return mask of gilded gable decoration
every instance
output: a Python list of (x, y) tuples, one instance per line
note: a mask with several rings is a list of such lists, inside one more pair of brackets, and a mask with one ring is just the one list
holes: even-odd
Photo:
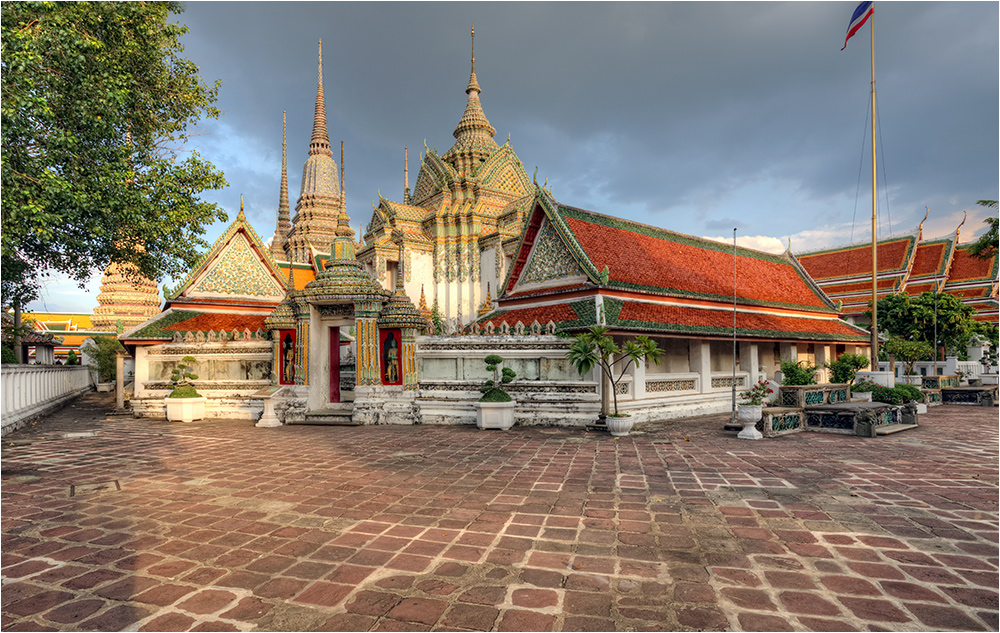
[(575, 276), (584, 276), (585, 274), (558, 234), (551, 222), (545, 221), (542, 226), (535, 241), (533, 249), (525, 270), (520, 279), (520, 283), (528, 284), (539, 283), (562, 277)]

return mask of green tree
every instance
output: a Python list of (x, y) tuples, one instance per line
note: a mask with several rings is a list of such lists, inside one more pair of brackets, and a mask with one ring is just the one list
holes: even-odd
[(171, 14), (181, 12), (180, 4), (159, 2), (4, 2), (0, 8), (2, 147), (0, 170), (3, 233), (0, 242), (4, 304), (18, 307), (38, 296), (39, 278), (59, 270), (81, 284), (112, 262), (132, 262), (139, 274), (154, 279), (186, 272), (207, 243), (200, 238), (206, 226), (227, 216), (216, 205), (199, 200), (199, 192), (227, 185), (222, 173), (196, 153), (183, 151), (189, 124), (221, 115), (215, 104), (220, 83), (209, 86), (201, 81), (196, 64), (181, 57), (180, 37), (188, 28), (168, 22)]
[[(974, 319), (974, 309), (964, 304), (956, 297), (949, 294), (926, 292), (920, 295), (910, 296), (901, 293), (887, 296), (879, 300), (878, 304), (880, 331), (885, 334), (909, 340), (925, 342), (936, 348), (946, 347), (959, 353), (964, 352), (974, 334), (982, 329)], [(937, 337), (935, 342), (935, 321)], [(865, 314), (870, 318), (870, 311)]]
[[(664, 353), (655, 342), (646, 336), (640, 335), (626, 342), (624, 347), (620, 347), (612, 338), (607, 327), (593, 326), (590, 329), (574, 336), (568, 354), (569, 359), (582, 377), (598, 366), (603, 374), (609, 380), (614, 401), (614, 416), (619, 416), (617, 404), (617, 385), (631, 364), (640, 362), (647, 358), (658, 364)], [(617, 364), (621, 364), (620, 371), (616, 378), (615, 373)]]
[(909, 340), (897, 336), (893, 336), (886, 341), (883, 346), (884, 352), (903, 363), (905, 375), (914, 375), (914, 364), (919, 361), (926, 360), (933, 355), (933, 349), (931, 345), (924, 341)]
[(998, 224), (1000, 224), (1000, 219), (995, 215), (998, 209), (998, 201), (994, 200), (979, 200), (976, 204), (994, 210), (994, 216), (985, 219), (984, 222), (990, 226), (989, 230), (984, 234), (970, 247), (968, 251), (971, 256), (981, 259), (989, 259), (994, 256), (1000, 248), (1000, 236), (998, 236)]

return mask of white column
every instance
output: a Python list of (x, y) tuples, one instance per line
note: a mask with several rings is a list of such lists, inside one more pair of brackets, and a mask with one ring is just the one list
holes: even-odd
[(823, 367), (824, 363), (832, 361), (830, 347), (831, 346), (818, 343), (814, 344), (815, 364), (819, 371), (817, 374), (817, 382), (822, 383), (826, 383), (830, 382), (830, 372)]
[(744, 341), (740, 341), (740, 369), (749, 373), (749, 387), (757, 383), (759, 370), (759, 360), (757, 343)]
[(646, 360), (642, 359), (632, 365), (630, 371), (632, 378), (633, 388), (633, 399), (638, 400), (646, 397), (646, 390), (645, 386), (646, 374)]
[(699, 374), (700, 388), (701, 393), (707, 393), (712, 392), (710, 348), (710, 343), (707, 341), (691, 340), (689, 343), (690, 371), (695, 372)]

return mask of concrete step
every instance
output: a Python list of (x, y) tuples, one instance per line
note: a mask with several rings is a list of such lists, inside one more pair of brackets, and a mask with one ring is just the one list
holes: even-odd
[(919, 427), (918, 424), (904, 424), (899, 423), (895, 424), (878, 426), (875, 430), (876, 435), (887, 435)]
[(353, 408), (353, 404), (341, 404), (322, 409), (305, 413), (305, 420), (295, 424), (318, 425), (349, 426), (355, 426), (360, 425), (354, 422), (352, 418)]

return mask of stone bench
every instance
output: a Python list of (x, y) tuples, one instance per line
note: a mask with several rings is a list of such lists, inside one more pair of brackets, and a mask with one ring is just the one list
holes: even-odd
[(822, 384), (795, 386), (779, 386), (779, 395), (776, 404), (783, 407), (798, 408), (828, 404), (833, 404), (850, 401), (851, 397), (849, 384), (841, 384), (832, 383), (828, 384)]

